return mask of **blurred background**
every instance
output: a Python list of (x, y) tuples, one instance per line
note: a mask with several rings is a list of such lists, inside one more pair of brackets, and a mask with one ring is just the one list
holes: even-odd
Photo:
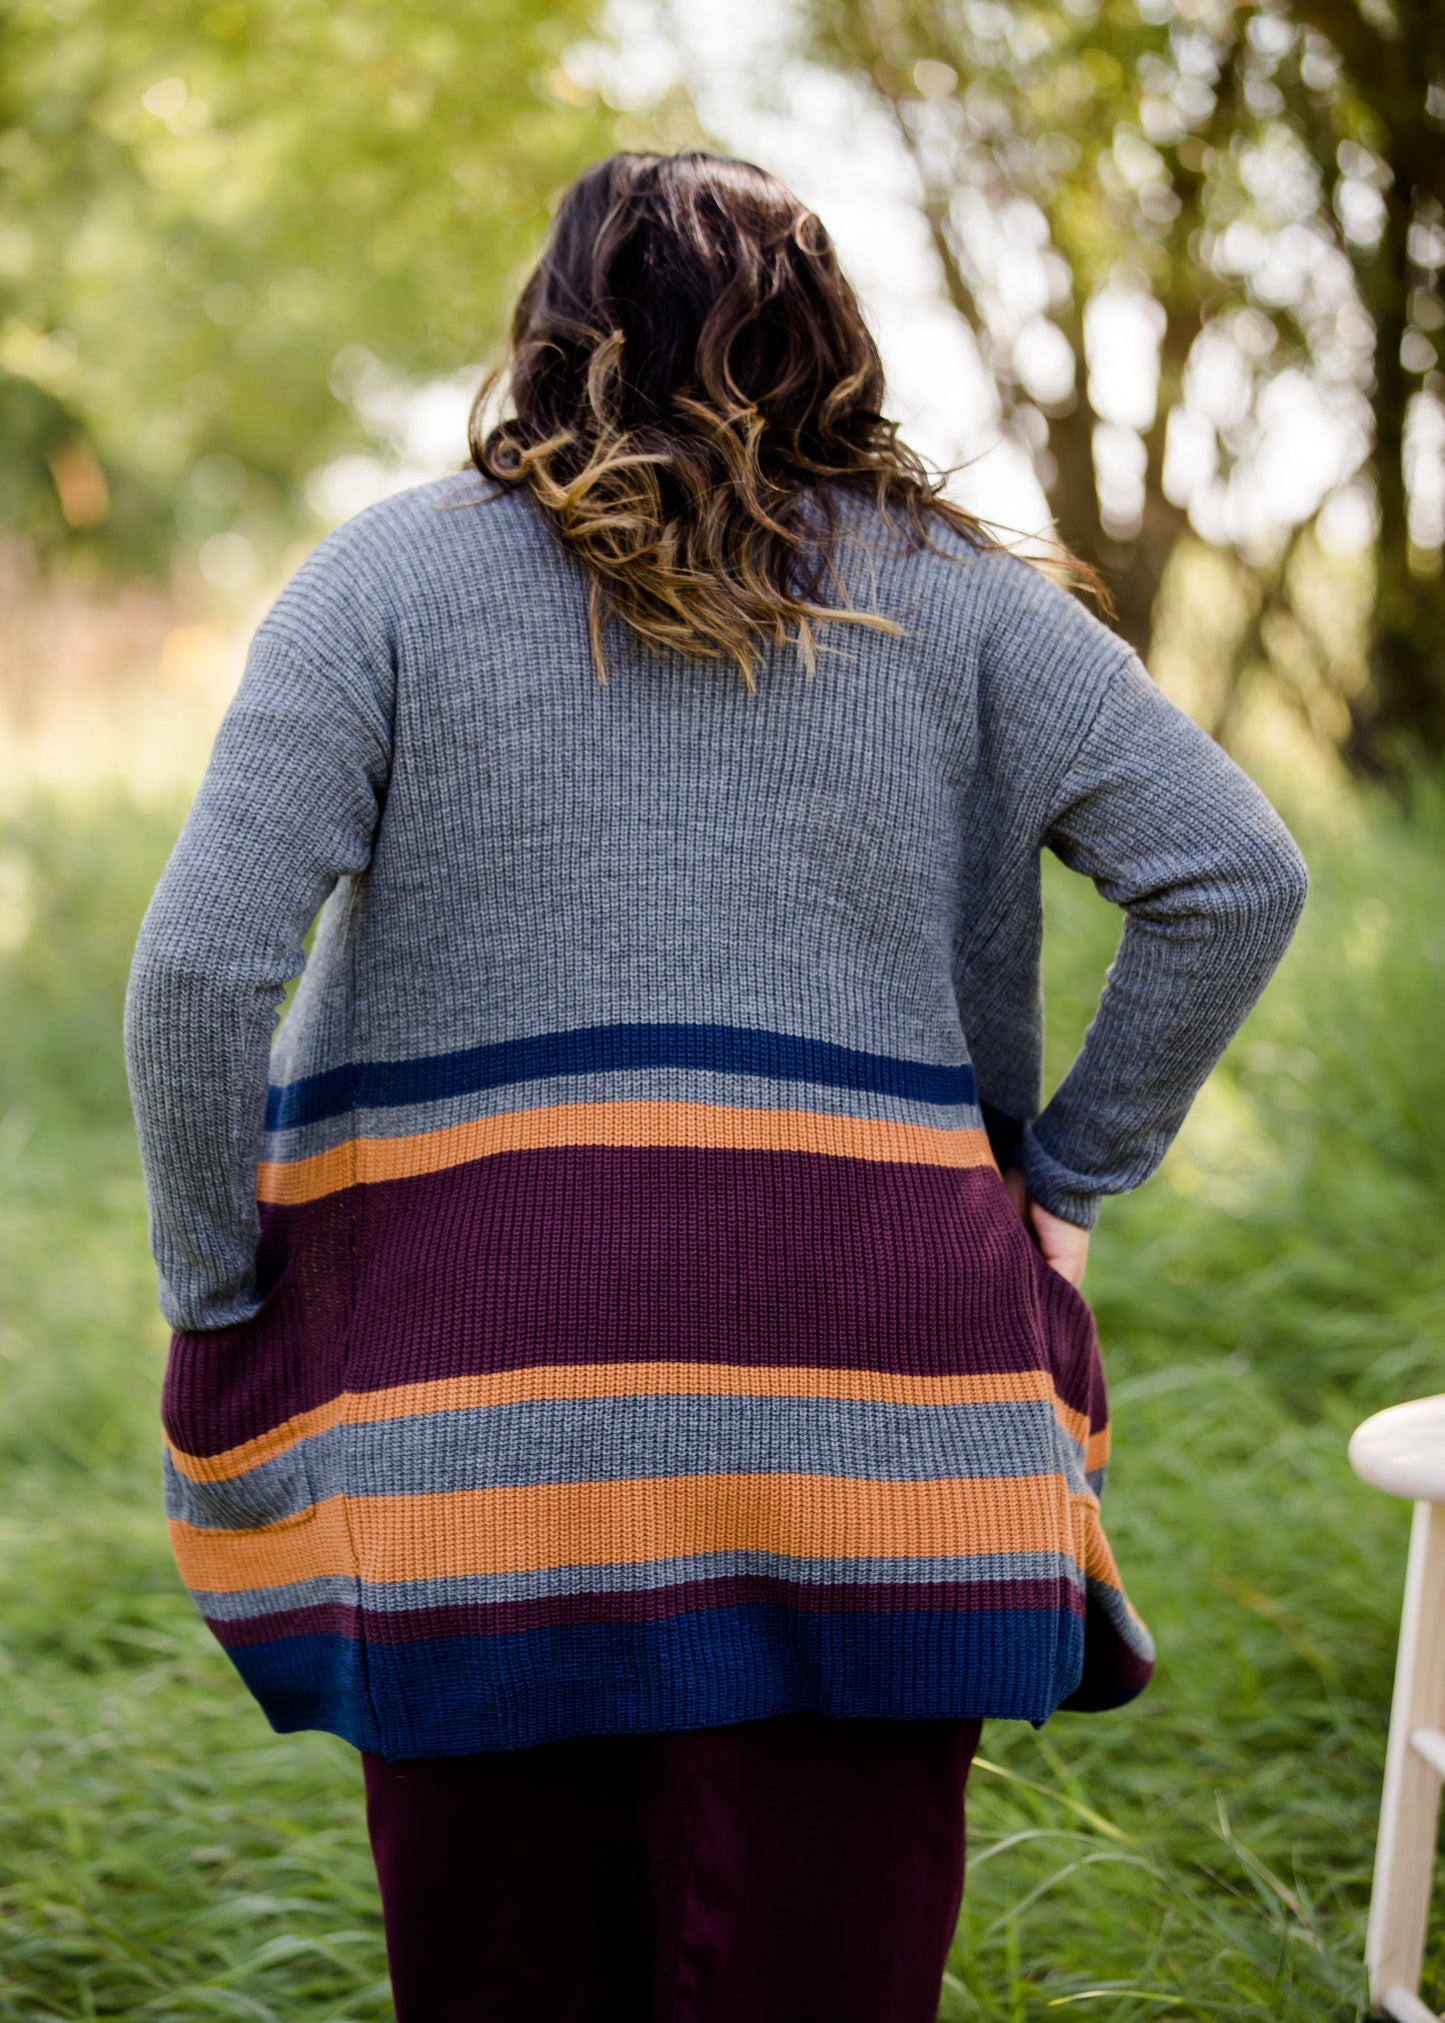
[[(1086, 1287), (1100, 1318), (1118, 1444), (1104, 1509), (1126, 1580), (1162, 1649), (1156, 1684), (1121, 1714), (988, 1729), (971, 1788), (971, 1876), (942, 2015), (1009, 2023), (1051, 2016), (1354, 2019), (1408, 1518), (1349, 1474), (1344, 1441), (1366, 1411), (1443, 1386), (1445, 997), (1445, 12), (1432, 0), (732, 0), (543, 5), (520, 0), (15, 0), (0, 49), (0, 939), (0, 2016), (381, 2020), (390, 2014), (355, 1756), (326, 1736), (272, 1737), (178, 1586), (162, 1527), (156, 1397), (165, 1349), (119, 1045), (120, 1004), (133, 938), (263, 611), (314, 542), (369, 501), (464, 464), (467, 413), (559, 189), (612, 148), (703, 145), (753, 158), (788, 179), (831, 228), (885, 350), (895, 416), (971, 508), (1028, 542), (1053, 530), (1099, 568), (1155, 678), (1259, 778), (1301, 837), (1315, 884), (1295, 947), (1151, 1185), (1105, 1210)], [(1049, 1074), (1078, 1046), (1117, 936), (1117, 918), (1084, 883), (1049, 867)], [(1445, 1946), (1436, 1944), (1423, 1993), (1445, 2003)]]

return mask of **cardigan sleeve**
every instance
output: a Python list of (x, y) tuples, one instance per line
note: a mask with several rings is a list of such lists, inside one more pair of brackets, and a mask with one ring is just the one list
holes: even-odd
[(1158, 690), (1135, 653), (1115, 652), (1090, 729), (1050, 796), (1040, 840), (1125, 912), (1121, 942), (1080, 1052), (1043, 1113), (1023, 1128), (1021, 1161), (1029, 1190), (1047, 1210), (1086, 1228), (1096, 1221), (1101, 1196), (1135, 1188), (1157, 1168), (1197, 1092), (1261, 994), (1291, 938), (1307, 893), (1307, 868), (1288, 831), (1262, 792), (1211, 738)]
[(363, 513), (324, 539), (287, 583), (253, 635), (239, 688), (219, 727), (204, 777), (142, 921), (128, 979), (123, 1022), (125, 1061), (141, 1154), (161, 1310), (176, 1330), (212, 1329), (250, 1318), (263, 1302), (255, 1271), (259, 1232), (256, 1185), (263, 1138), (271, 1038), (287, 983), (304, 969), (303, 939), (319, 907), (339, 879), (364, 873), (383, 804), (390, 762), (395, 665), (391, 632), (367, 556)]

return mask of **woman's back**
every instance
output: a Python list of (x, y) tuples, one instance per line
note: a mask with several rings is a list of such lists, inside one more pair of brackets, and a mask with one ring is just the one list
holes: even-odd
[[(1090, 1312), (1032, 1246), (998, 1171), (1019, 1151), (1075, 1211), (1153, 1164), (1213, 1053), (1215, 1020), (1238, 1020), (1270, 966), (1300, 878), (1289, 842), (1241, 773), (1153, 689), (1131, 652), (1060, 589), (1006, 554), (918, 550), (853, 505), (837, 560), (860, 599), (905, 619), (902, 636), (849, 631), (810, 678), (778, 652), (751, 693), (710, 663), (622, 641), (603, 685), (588, 660), (585, 576), (530, 500), (463, 474), (403, 493), (346, 522), (301, 568), (270, 611), (137, 949), (127, 1027), (172, 1347), (164, 1402), (169, 1510), (182, 1574), (274, 1722), (329, 1727), (386, 1756), (462, 1752), (600, 1730), (701, 1726), (774, 1712), (1047, 1715), (1063, 1700), (1104, 1705), (1139, 1690), (1152, 1658), (1097, 1525), (1108, 1428)], [(1038, 1126), (1038, 851), (1050, 841), (1132, 909), (1123, 952), (1084, 1057)], [(212, 1070), (181, 1116), (172, 1097), (196, 1056), (183, 979), (229, 1010), (201, 1042)], [(268, 1060), (273, 1011), (327, 887), (311, 961)], [(1217, 1001), (1203, 1031), (1177, 1028), (1180, 991), (1196, 1003), (1214, 965)], [(197, 1201), (198, 1171), (225, 1175), (214, 1200)]]

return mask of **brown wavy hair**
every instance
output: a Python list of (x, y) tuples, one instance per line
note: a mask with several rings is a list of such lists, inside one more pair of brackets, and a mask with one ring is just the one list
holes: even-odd
[[(471, 463), (501, 488), (529, 487), (561, 541), (589, 571), (589, 629), (597, 675), (606, 680), (603, 631), (613, 614), (654, 645), (734, 661), (749, 689), (768, 642), (794, 640), (807, 671), (816, 670), (817, 626), (844, 623), (899, 634), (898, 621), (852, 603), (833, 559), (841, 494), (870, 496), (889, 525), (897, 508), (908, 540), (937, 549), (930, 528), (944, 522), (973, 550), (1001, 546), (976, 518), (940, 495), (949, 473), (932, 474), (883, 413), (884, 374), (877, 348), (822, 223), (776, 177), (749, 163), (695, 151), (669, 155), (621, 152), (583, 172), (564, 193), (541, 255), (514, 308), (508, 357), (482, 383), (468, 419)], [(505, 383), (512, 411), (483, 435), (485, 412)]]

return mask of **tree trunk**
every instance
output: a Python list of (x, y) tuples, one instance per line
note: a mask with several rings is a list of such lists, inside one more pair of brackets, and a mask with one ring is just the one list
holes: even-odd
[(1445, 580), (1417, 575), (1411, 567), (1403, 457), (1404, 427), (1411, 385), (1400, 356), (1411, 280), (1408, 239), (1412, 192), (1397, 183), (1388, 196), (1387, 224), (1376, 257), (1360, 270), (1361, 289), (1375, 326), (1374, 471), (1379, 510), (1372, 636), (1367, 687), (1353, 703), (1348, 752), (1354, 764), (1367, 774), (1392, 775), (1411, 752), (1435, 758), (1445, 752)]

